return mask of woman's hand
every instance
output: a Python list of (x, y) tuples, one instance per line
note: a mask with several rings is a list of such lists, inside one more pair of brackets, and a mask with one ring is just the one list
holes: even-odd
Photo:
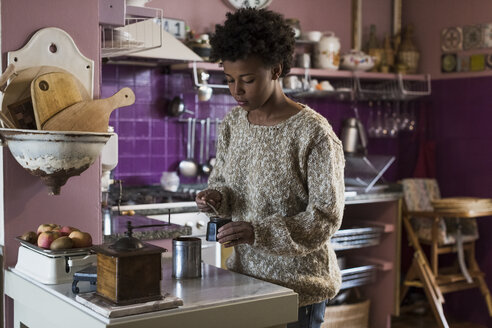
[(219, 208), (221, 204), (222, 196), (218, 191), (211, 189), (207, 189), (198, 193), (195, 200), (198, 208), (201, 212), (211, 212), (216, 213), (210, 205), (212, 205), (215, 209)]
[(241, 244), (254, 244), (254, 229), (251, 223), (243, 221), (237, 221), (235, 222), (230, 222), (219, 228), (217, 236), (219, 243), (224, 244), (225, 247), (230, 247)]

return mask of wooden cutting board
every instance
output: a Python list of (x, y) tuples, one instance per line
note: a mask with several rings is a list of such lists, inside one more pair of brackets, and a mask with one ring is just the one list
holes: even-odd
[(31, 82), (31, 95), (33, 107), (37, 128), (40, 129), (49, 118), (65, 108), (84, 100), (90, 100), (87, 92), (83, 92), (84, 89), (79, 87), (80, 83), (74, 75), (64, 72), (51, 72), (41, 75)]
[(124, 88), (109, 98), (86, 101), (81, 101), (62, 110), (48, 120), (42, 127), (43, 130), (60, 131), (72, 131), (101, 132), (106, 133), (108, 128), (110, 113), (117, 108), (132, 105), (135, 101), (135, 96), (133, 92), (130, 88)]
[[(17, 76), (12, 79), (5, 89), (2, 101), (2, 112), (15, 124), (16, 128), (27, 129), (37, 129), (34, 111), (31, 96), (31, 82), (41, 75), (52, 72), (68, 72), (61, 68), (52, 66), (37, 66), (17, 71)], [(79, 85), (81, 94), (84, 96), (84, 100), (91, 100), (88, 92), (82, 84)]]
[(144, 313), (176, 308), (183, 305), (183, 300), (180, 298), (168, 293), (163, 294), (162, 300), (153, 301), (128, 305), (118, 306), (100, 296), (97, 293), (91, 292), (89, 293), (77, 294), (75, 299), (78, 302), (107, 318), (114, 318)]

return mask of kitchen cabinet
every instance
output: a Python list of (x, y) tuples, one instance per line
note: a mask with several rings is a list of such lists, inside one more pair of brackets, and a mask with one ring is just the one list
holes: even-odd
[(371, 276), (360, 281), (343, 278), (342, 288), (357, 286), (364, 297), (370, 300), (370, 312), (369, 317), (370, 327), (376, 328), (391, 327), (391, 315), (399, 315), (400, 252), (401, 234), (401, 193), (395, 192), (393, 193), (368, 194), (347, 198), (342, 227), (354, 224), (366, 224), (379, 227), (381, 232), (379, 243), (373, 245), (369, 244), (365, 247), (342, 250), (337, 251), (337, 257), (346, 258), (347, 264), (354, 263), (363, 271), (367, 267)]
[[(176, 308), (116, 318), (108, 318), (79, 303), (71, 290), (71, 283), (52, 285), (39, 284), (11, 268), (5, 272), (5, 293), (14, 300), (14, 327), (27, 326), (31, 328), (58, 327), (86, 328), (111, 327), (131, 328), (162, 327), (199, 327), (208, 328), (233, 327), (240, 328), (269, 327), (283, 327), (289, 322), (295, 321), (297, 317), (297, 295), (292, 290), (246, 276), (238, 274), (202, 263), (202, 277), (197, 279), (186, 279), (178, 280), (172, 278), (172, 261), (170, 256), (163, 257), (162, 290), (182, 299), (184, 304)], [(77, 284), (81, 293), (89, 292), (94, 290), (87, 281), (82, 281)]]

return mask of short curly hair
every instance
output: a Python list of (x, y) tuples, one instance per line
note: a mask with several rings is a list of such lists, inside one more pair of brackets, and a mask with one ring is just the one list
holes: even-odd
[(227, 18), (223, 25), (217, 24), (215, 32), (211, 37), (210, 41), (212, 48), (210, 59), (213, 61), (234, 61), (246, 58), (251, 55), (255, 55), (259, 57), (266, 66), (271, 66), (279, 63), (282, 64), (282, 72), (281, 76), (288, 74), (292, 64), (295, 45), (295, 35), (293, 29), (287, 24), (282, 15), (266, 9), (242, 8), (235, 12), (226, 14)]

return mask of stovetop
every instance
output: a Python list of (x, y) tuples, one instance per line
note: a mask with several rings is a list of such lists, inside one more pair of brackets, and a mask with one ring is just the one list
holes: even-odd
[(177, 192), (166, 191), (159, 185), (131, 186), (122, 186), (121, 193), (119, 184), (112, 184), (109, 189), (107, 203), (110, 206), (114, 206), (118, 205), (121, 196), (121, 201), (120, 205), (149, 204), (194, 201), (198, 192), (206, 188), (206, 184), (194, 185), (181, 185)]

